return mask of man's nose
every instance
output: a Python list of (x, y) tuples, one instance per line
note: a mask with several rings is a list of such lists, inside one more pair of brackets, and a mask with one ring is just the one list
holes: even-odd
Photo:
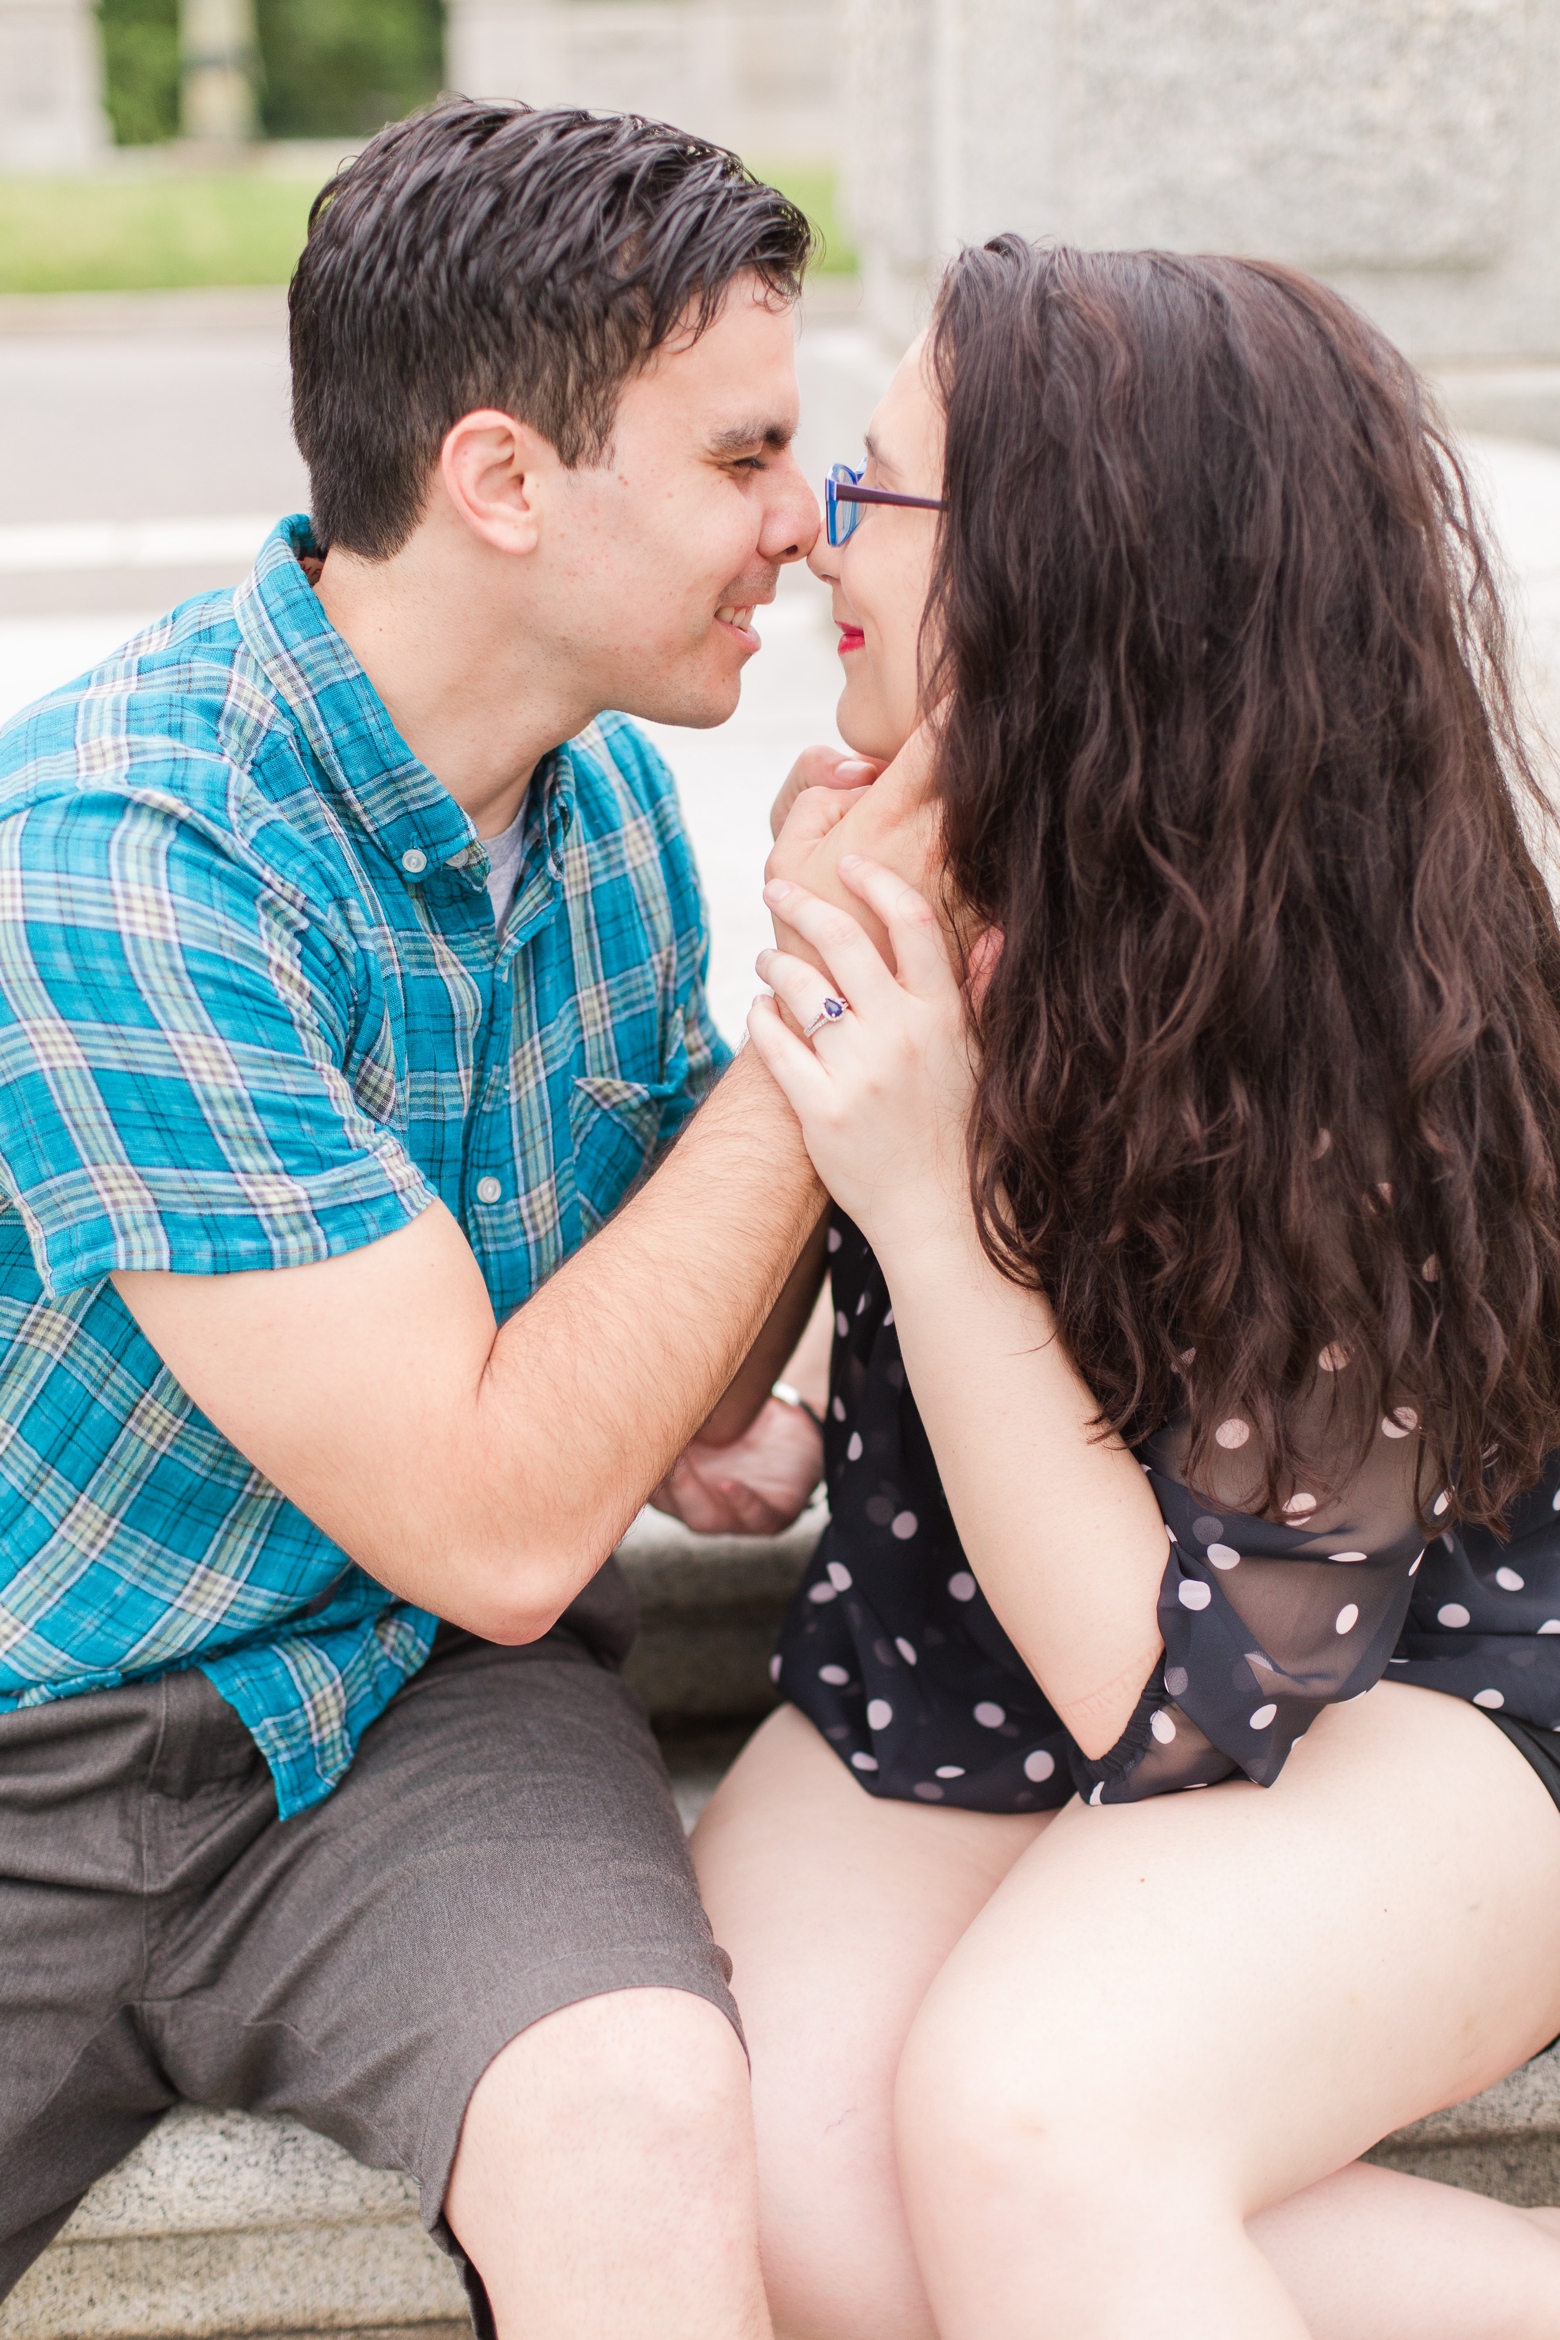
[(759, 551), (764, 558), (783, 564), (807, 558), (821, 530), (821, 516), (818, 503), (793, 456), (788, 452), (781, 463), (771, 469), (774, 490), (760, 539)]

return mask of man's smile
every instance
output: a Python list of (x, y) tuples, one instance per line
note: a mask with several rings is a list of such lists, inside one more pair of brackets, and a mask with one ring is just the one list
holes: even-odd
[(720, 606), (715, 613), (717, 623), (734, 635), (747, 651), (752, 652), (761, 647), (761, 638), (753, 628), (752, 621), (755, 602), (741, 603), (730, 602)]

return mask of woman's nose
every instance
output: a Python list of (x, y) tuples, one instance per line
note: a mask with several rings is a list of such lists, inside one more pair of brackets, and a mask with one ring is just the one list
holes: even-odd
[(832, 586), (839, 581), (839, 550), (829, 545), (826, 530), (820, 525), (808, 557), (807, 565), (816, 578)]

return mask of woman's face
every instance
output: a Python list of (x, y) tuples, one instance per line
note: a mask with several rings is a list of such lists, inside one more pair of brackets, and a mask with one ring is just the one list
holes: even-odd
[[(918, 718), (918, 647), (933, 558), (937, 515), (931, 511), (870, 505), (861, 507), (858, 527), (843, 547), (830, 548), (822, 531), (808, 562), (815, 575), (831, 586), (846, 681), (836, 717), (841, 736), (857, 753), (888, 761), (903, 747)], [(911, 346), (873, 416), (866, 442), (868, 461), (863, 484), (911, 495), (942, 497), (944, 430), (941, 404), (927, 375), (925, 334)]]

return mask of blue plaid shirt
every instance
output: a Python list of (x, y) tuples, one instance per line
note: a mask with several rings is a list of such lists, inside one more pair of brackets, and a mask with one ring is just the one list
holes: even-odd
[(500, 1320), (522, 1303), (622, 1200), (709, 1088), (726, 1055), (705, 1006), (705, 915), (670, 773), (630, 723), (608, 715), (541, 765), (528, 795), (521, 877), (501, 936), (486, 893), (487, 854), (467, 816), (405, 745), (297, 563), (308, 525), (299, 517), (276, 530), (241, 588), (194, 599), (0, 731), (0, 1710), (198, 1665), (264, 1750), (284, 1818), (325, 1796), (347, 1769), (360, 1734), (428, 1655), (436, 1620), (388, 1593), (243, 1459), (162, 1365), (107, 1280), (114, 1269), (216, 1274), (317, 1262), (384, 1237), (440, 1198), (465, 1229)]

